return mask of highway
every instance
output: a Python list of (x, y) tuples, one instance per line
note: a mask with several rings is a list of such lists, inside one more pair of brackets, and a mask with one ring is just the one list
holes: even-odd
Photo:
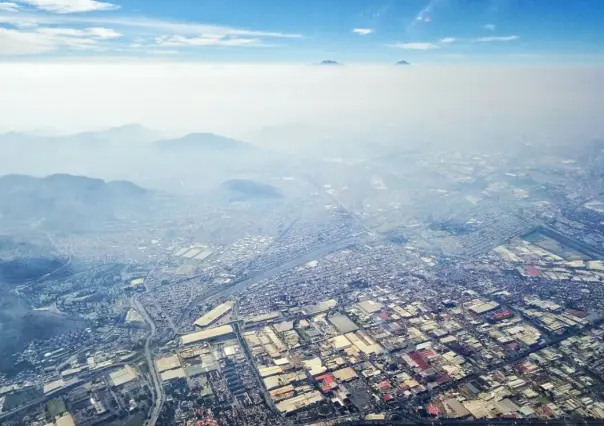
[(150, 332), (145, 343), (145, 357), (147, 361), (149, 371), (151, 375), (154, 387), (154, 403), (151, 417), (146, 425), (151, 426), (155, 426), (165, 399), (165, 393), (155, 366), (152, 354), (150, 348), (153, 339), (156, 333), (156, 326), (142, 305), (136, 297), (132, 297), (132, 303), (133, 305), (141, 315), (150, 327)]

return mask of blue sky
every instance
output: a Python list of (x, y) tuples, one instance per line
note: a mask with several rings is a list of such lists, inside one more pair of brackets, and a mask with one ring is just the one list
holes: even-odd
[(79, 57), (142, 57), (213, 62), (291, 62), (310, 63), (331, 59), (344, 63), (392, 63), (403, 59), (415, 63), (578, 63), (601, 63), (604, 55), (604, 1), (600, 0), (163, 0), (0, 0), (0, 59)]

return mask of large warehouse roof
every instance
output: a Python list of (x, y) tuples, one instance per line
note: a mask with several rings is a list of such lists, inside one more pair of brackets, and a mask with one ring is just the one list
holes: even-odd
[(110, 373), (110, 379), (113, 386), (120, 386), (136, 379), (137, 377), (137, 371), (131, 365), (127, 365), (123, 368)]
[(358, 326), (347, 316), (343, 314), (336, 314), (329, 318), (329, 321), (337, 328), (340, 333), (347, 333), (358, 330)]
[(284, 400), (280, 402), (275, 405), (278, 411), (282, 413), (289, 413), (306, 407), (321, 401), (324, 399), (319, 391), (313, 391), (306, 393), (302, 394), (289, 399)]
[(479, 303), (470, 307), (469, 310), (477, 314), (481, 314), (490, 311), (499, 307), (499, 303), (492, 301), (484, 303)]
[(355, 371), (355, 370), (350, 367), (347, 367), (340, 369), (333, 372), (334, 377), (342, 381), (348, 381), (354, 378), (358, 377), (358, 376)]
[(156, 361), (157, 371), (161, 372), (179, 367), (181, 366), (180, 360), (176, 354), (167, 357), (157, 358)]
[(324, 312), (336, 306), (338, 302), (334, 299), (329, 299), (313, 305), (309, 305), (302, 308), (303, 312), (304, 312), (308, 315), (314, 315), (319, 313)]
[(233, 327), (227, 324), (228, 325), (224, 325), (216, 327), (208, 328), (198, 332), (188, 334), (181, 337), (180, 342), (184, 345), (209, 340), (218, 337), (228, 335), (234, 332)]
[(160, 375), (162, 381), (164, 382), (169, 381), (174, 379), (183, 378), (186, 376), (185, 370), (181, 367), (175, 369), (162, 372)]
[(245, 318), (246, 325), (247, 324), (253, 324), (278, 318), (281, 316), (280, 312), (276, 311), (272, 311), (267, 313), (266, 313), (249, 317)]
[(221, 304), (217, 306), (213, 309), (202, 316), (197, 320), (196, 320), (194, 324), (199, 327), (207, 327), (226, 314), (232, 310), (234, 303), (230, 301)]
[(371, 314), (381, 310), (383, 306), (380, 302), (376, 302), (371, 300), (366, 300), (359, 303), (358, 304), (359, 307), (367, 314)]

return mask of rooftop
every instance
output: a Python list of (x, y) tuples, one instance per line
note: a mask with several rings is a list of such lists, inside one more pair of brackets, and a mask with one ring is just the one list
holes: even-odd
[(185, 335), (180, 338), (180, 343), (184, 345), (203, 341), (231, 334), (234, 332), (233, 328), (230, 324), (205, 329), (201, 331)]
[(207, 327), (226, 314), (232, 310), (234, 303), (230, 301), (221, 304), (217, 306), (213, 309), (206, 313), (197, 320), (196, 320), (194, 324), (199, 327)]
[(137, 371), (131, 365), (126, 365), (125, 367), (110, 373), (110, 378), (112, 385), (117, 387), (132, 381), (136, 379), (138, 375)]
[(181, 366), (180, 360), (176, 354), (170, 356), (156, 359), (157, 368), (160, 373), (164, 371), (173, 369)]

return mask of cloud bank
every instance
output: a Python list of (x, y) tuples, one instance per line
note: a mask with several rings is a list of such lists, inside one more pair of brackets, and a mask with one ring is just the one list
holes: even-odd
[[(21, 9), (18, 3), (0, 2), (0, 57), (7, 57), (37, 55), (50, 52), (61, 53), (79, 51), (105, 52), (103, 54), (128, 52), (135, 54), (161, 52), (165, 47), (187, 50), (211, 46), (226, 47), (266, 47), (276, 45), (272, 40), (293, 40), (303, 38), (302, 34), (257, 30), (219, 25), (179, 22), (138, 17), (127, 17), (110, 14), (83, 14), (75, 12), (87, 12), (95, 10), (111, 10), (110, 4), (88, 0), (67, 1), (61, 0), (28, 0), (27, 3), (41, 9), (55, 12), (48, 13), (15, 12)], [(359, 29), (363, 31), (371, 31), (367, 29)]]
[(119, 6), (111, 3), (94, 0), (18, 0), (21, 2), (35, 7), (44, 11), (56, 13), (77, 13), (97, 11), (102, 11), (115, 10), (119, 9)]
[(598, 68), (562, 67), (437, 67), (349, 66), (334, 68), (280, 65), (215, 65), (172, 63), (115, 63), (111, 64), (37, 63), (4, 63), (0, 69), (0, 114), (4, 130), (55, 128), (68, 131), (79, 131), (132, 123), (140, 123), (159, 130), (188, 131), (209, 131), (237, 137), (247, 137), (266, 127), (302, 123), (340, 137), (344, 144), (361, 140), (404, 144), (410, 141), (434, 141), (445, 146), (473, 142), (494, 146), (508, 140), (540, 141), (571, 140), (578, 142), (603, 135), (604, 125), (598, 114), (604, 109), (603, 69)]

